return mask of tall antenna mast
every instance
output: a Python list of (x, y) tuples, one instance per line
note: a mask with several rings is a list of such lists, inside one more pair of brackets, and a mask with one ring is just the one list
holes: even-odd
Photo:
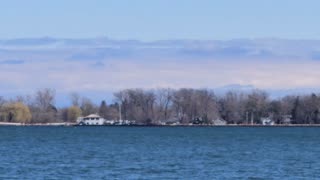
[(119, 118), (120, 122), (122, 119), (121, 113), (122, 115), (121, 110), (121, 104), (123, 103), (119, 103)]

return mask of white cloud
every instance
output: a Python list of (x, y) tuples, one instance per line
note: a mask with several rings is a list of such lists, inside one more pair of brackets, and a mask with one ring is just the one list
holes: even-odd
[[(320, 72), (318, 69), (320, 62), (314, 61), (292, 61), (291, 64), (279, 62), (243, 61), (239, 62), (233, 61), (233, 63), (216, 60), (196, 62), (198, 61), (178, 62), (180, 61), (164, 62), (156, 61), (152, 63), (147, 63), (111, 60), (105, 63), (106, 65), (100, 68), (95, 68), (91, 66), (86, 62), (67, 62), (58, 60), (50, 62), (31, 62), (15, 66), (8, 67), (0, 66), (0, 81), (4, 84), (11, 84), (7, 87), (2, 87), (2, 91), (21, 90), (21, 91), (46, 87), (51, 87), (56, 89), (61, 92), (82, 91), (109, 91), (126, 88), (148, 88), (167, 87), (178, 88), (182, 87), (205, 88), (213, 88), (231, 84), (251, 84), (258, 88), (275, 89), (289, 88), (312, 87), (320, 86), (320, 82), (317, 77), (320, 77)], [(112, 63), (112, 67), (107, 65)]]

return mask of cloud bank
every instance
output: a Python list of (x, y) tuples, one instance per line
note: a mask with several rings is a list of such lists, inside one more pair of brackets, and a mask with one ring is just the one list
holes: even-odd
[(56, 89), (58, 93), (65, 94), (72, 92), (84, 93), (89, 92), (110, 92), (121, 89), (130, 88), (157, 88), (164, 87), (179, 88), (183, 87), (202, 88), (210, 88), (214, 89), (232, 84), (243, 85), (250, 85), (254, 87), (272, 90), (277, 90), (303, 88), (315, 88), (320, 87), (320, 76), (318, 54), (320, 54), (320, 41), (297, 41), (268, 39), (252, 40), (212, 41), (202, 41), (186, 40), (149, 42), (131, 41), (117, 41), (104, 38), (98, 39), (41, 39), (0, 40), (0, 94), (25, 94), (40, 88), (48, 87)]

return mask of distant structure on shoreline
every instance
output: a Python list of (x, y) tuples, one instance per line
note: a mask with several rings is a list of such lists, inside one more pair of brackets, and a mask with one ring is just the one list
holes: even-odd
[(98, 115), (96, 114), (91, 114), (85, 117), (80, 117), (77, 119), (77, 123), (80, 125), (104, 125), (106, 120)]
[(274, 125), (275, 123), (271, 118), (267, 117), (268, 118), (261, 118), (261, 124), (264, 125)]
[(136, 121), (122, 120), (109, 120), (105, 119), (97, 114), (91, 114), (85, 117), (78, 117), (76, 121), (78, 125), (98, 126), (105, 125), (131, 125)]

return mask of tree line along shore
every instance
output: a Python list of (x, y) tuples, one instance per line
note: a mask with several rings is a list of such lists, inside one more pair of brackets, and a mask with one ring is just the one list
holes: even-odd
[(108, 103), (104, 99), (98, 104), (93, 103), (93, 101), (86, 97), (82, 97), (76, 93), (71, 93), (69, 97), (71, 106), (58, 108), (55, 104), (55, 90), (46, 88), (38, 90), (34, 94), (12, 98), (8, 99), (4, 97), (0, 97), (0, 125), (14, 124), (19, 125), (75, 125), (77, 118), (93, 114), (97, 114), (105, 119), (117, 121), (121, 119), (132, 121), (137, 125), (214, 125), (216, 121), (224, 122), (224, 125), (258, 125), (263, 124), (263, 120), (271, 121), (276, 125), (293, 125), (318, 126), (320, 123), (320, 95), (314, 93), (303, 95), (289, 95), (276, 99), (272, 99), (264, 90), (255, 90), (246, 93), (244, 92), (231, 91), (221, 95), (216, 95), (213, 90), (205, 89), (193, 89), (189, 88), (173, 89), (168, 88), (156, 89), (126, 89), (115, 92), (113, 96), (113, 101)]

